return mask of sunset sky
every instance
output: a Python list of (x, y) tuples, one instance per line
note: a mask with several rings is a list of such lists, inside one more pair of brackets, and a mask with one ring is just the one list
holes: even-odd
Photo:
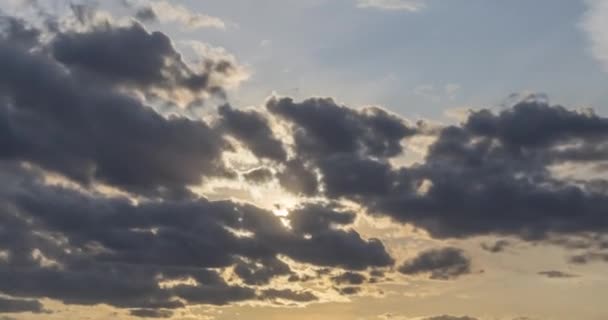
[(608, 315), (608, 0), (0, 0), (0, 320), (133, 319), (219, 320), (607, 320)]

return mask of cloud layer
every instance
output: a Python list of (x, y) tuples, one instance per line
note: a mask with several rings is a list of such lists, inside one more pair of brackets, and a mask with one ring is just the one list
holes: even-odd
[[(170, 318), (176, 310), (195, 305), (222, 305), (242, 303), (301, 304), (328, 299), (326, 293), (346, 296), (366, 293), (365, 288), (385, 279), (386, 272), (399, 279), (424, 275), (434, 280), (450, 280), (472, 273), (473, 259), (460, 248), (444, 246), (411, 253), (409, 260), (398, 257), (380, 240), (362, 235), (354, 226), (359, 216), (386, 217), (398, 225), (412, 224), (436, 240), (466, 239), (478, 236), (506, 236), (526, 241), (547, 242), (573, 250), (576, 236), (586, 240), (571, 259), (574, 264), (608, 260), (604, 236), (608, 227), (608, 181), (601, 175), (606, 172), (608, 155), (608, 119), (588, 110), (575, 110), (531, 98), (497, 112), (489, 109), (471, 111), (461, 124), (443, 125), (413, 122), (377, 106), (355, 108), (339, 104), (335, 99), (314, 97), (298, 101), (288, 97), (271, 96), (262, 106), (242, 109), (226, 103), (225, 86), (237, 68), (231, 61), (202, 56), (202, 65), (188, 64), (164, 32), (151, 32), (137, 22), (100, 24), (83, 18), (80, 28), (40, 28), (14, 17), (1, 16), (0, 51), (0, 205), (0, 313), (47, 312), (39, 299), (89, 306), (103, 304), (126, 310), (135, 317)], [(231, 199), (211, 200), (200, 190), (219, 181), (257, 188), (272, 184), (295, 201), (289, 208), (273, 207), (274, 203), (248, 203)], [(414, 138), (432, 139), (424, 157), (409, 165), (397, 165)], [(187, 112), (207, 99), (219, 96), (223, 102), (204, 119)], [(587, 169), (577, 177), (559, 175), (565, 165)], [(503, 240), (482, 247), (493, 253), (501, 252), (511, 242)], [(394, 10), (413, 2), (366, 2)], [(553, 279), (575, 276), (551, 269), (538, 274)], [(171, 104), (185, 104), (188, 108), (169, 114), (158, 111)], [(443, 316), (430, 319), (472, 319)], [(77, 18), (87, 13), (74, 9)]]

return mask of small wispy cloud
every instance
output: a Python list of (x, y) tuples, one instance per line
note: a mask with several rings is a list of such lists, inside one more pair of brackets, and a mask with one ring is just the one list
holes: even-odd
[(586, 1), (588, 8), (582, 22), (582, 29), (586, 32), (590, 42), (590, 50), (595, 59), (599, 61), (607, 72), (608, 70), (608, 0), (588, 0)]
[(179, 23), (191, 29), (209, 28), (226, 29), (226, 24), (222, 19), (204, 14), (195, 12), (193, 12), (184, 6), (166, 1), (153, 1), (142, 7), (138, 13), (139, 14), (148, 19), (156, 19), (162, 22), (174, 22)]
[(538, 274), (552, 279), (567, 278), (575, 278), (579, 276), (577, 275), (568, 273), (560, 271), (554, 270), (550, 270), (546, 271), (542, 271), (538, 272)]
[(357, 5), (358, 8), (369, 8), (383, 10), (395, 10), (415, 12), (425, 8), (426, 5), (424, 0), (358, 0)]

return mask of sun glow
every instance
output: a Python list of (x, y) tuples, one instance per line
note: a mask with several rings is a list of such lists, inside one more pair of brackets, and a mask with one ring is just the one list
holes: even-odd
[(277, 208), (272, 211), (274, 215), (275, 215), (279, 217), (287, 217), (289, 215), (289, 211), (285, 208)]

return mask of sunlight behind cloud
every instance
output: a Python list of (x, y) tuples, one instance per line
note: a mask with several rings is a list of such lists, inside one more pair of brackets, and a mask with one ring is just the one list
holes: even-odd
[(343, 320), (608, 320), (603, 300), (608, 286), (608, 97), (605, 93), (608, 65), (608, 0), (540, 1), (321, 0), (0, 0), (0, 182), (0, 320), (133, 319), (228, 320), (238, 319)]

